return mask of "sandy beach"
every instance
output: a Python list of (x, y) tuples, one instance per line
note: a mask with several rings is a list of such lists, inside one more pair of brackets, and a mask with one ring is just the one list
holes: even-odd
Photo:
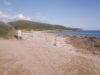
[[(92, 55), (93, 54), (84, 54), (76, 51), (78, 50), (78, 49), (74, 47), (70, 44), (65, 43), (65, 39), (63, 37), (55, 35), (51, 33), (48, 33), (44, 31), (34, 31), (30, 32), (24, 32), (23, 35), (23, 40), (9, 39), (10, 40), (4, 39), (0, 39), (0, 75), (100, 75), (100, 57)], [(68, 39), (67, 41), (69, 41)]]

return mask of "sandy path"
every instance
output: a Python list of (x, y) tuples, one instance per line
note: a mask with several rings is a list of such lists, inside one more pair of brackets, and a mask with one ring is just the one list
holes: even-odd
[[(81, 54), (77, 52), (75, 52), (74, 48), (68, 47), (71, 45), (67, 45), (67, 47), (63, 46), (65, 45), (59, 46), (59, 41), (57, 46), (53, 46), (53, 42), (55, 42), (52, 40), (54, 37), (50, 35), (44, 34), (43, 35), (47, 35), (45, 36), (50, 38), (49, 39), (45, 39), (42, 35), (41, 36), (39, 34), (41, 34), (39, 31), (38, 36), (39, 35), (38, 37), (36, 32), (36, 36), (24, 33), (24, 40), (6, 40), (0, 39), (0, 75), (100, 75), (100, 58), (94, 56)], [(59, 38), (58, 36), (58, 39), (60, 42)]]

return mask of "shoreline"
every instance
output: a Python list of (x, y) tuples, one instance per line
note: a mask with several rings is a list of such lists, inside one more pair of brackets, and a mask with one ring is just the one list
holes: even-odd
[[(53, 34), (45, 32), (38, 31), (35, 31), (31, 32), (23, 32), (23, 40), (19, 40), (11, 39), (7, 40), (3, 39), (0, 39), (0, 75), (35, 75), (69, 75), (80, 75), (80, 73), (84, 75), (99, 75), (100, 73), (100, 57), (96, 56), (92, 54), (87, 54), (80, 52), (76, 51), (79, 50), (81, 49), (79, 49), (74, 47), (69, 43), (70, 41), (68, 37), (58, 36), (57, 37)], [(55, 47), (54, 42), (56, 37), (56, 45)], [(66, 42), (67, 39), (67, 44)]]
[[(84, 31), (53, 31), (54, 33), (60, 34), (60, 35), (69, 35), (70, 36), (70, 35), (73, 35), (73, 36), (81, 36), (81, 37), (94, 37), (94, 38), (97, 38), (100, 39), (100, 34), (99, 34), (100, 33), (100, 30), (97, 31), (92, 31), (93, 30), (89, 31), (88, 29), (87, 31), (84, 30)], [(51, 32), (52, 32), (52, 31)], [(97, 35), (98, 34), (98, 35)]]
[(100, 57), (100, 38), (92, 37), (83, 36), (71, 35), (65, 35), (64, 38), (66, 38), (70, 40), (70, 42), (65, 42), (68, 43), (77, 48), (82, 49), (78, 51), (80, 51), (80, 52), (88, 54), (88, 53), (96, 55), (99, 55)]

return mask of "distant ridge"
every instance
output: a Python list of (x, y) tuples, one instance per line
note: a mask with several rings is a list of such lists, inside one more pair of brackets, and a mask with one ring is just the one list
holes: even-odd
[(9, 38), (14, 37), (15, 34), (17, 29), (25, 30), (29, 31), (30, 30), (36, 30), (40, 31), (47, 30), (61, 30), (74, 31), (81, 31), (81, 29), (77, 28), (73, 28), (67, 27), (60, 25), (55, 25), (44, 23), (30, 21), (24, 20), (19, 20), (17, 21), (10, 22), (8, 23), (0, 22), (0, 37)]
[(55, 25), (44, 23), (36, 22), (24, 20), (19, 20), (17, 21), (10, 22), (8, 23), (14, 27), (16, 28), (14, 29), (18, 29), (29, 30), (67, 30), (76, 31), (80, 31), (82, 29), (77, 28), (73, 28), (67, 27), (60, 25)]

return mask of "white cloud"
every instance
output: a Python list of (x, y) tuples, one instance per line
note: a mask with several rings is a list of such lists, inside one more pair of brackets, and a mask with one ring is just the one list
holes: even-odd
[(31, 18), (29, 17), (27, 17), (22, 14), (18, 14), (12, 18), (16, 19), (14, 20), (31, 20)]
[(1, 10), (0, 12), (0, 17), (6, 17), (5, 12), (4, 14)]
[(25, 16), (24, 15), (20, 13), (14, 16), (10, 16), (10, 15), (3, 13), (5, 12), (0, 11), (0, 21), (7, 22), (18, 20), (33, 20), (29, 17)]
[(4, 13), (0, 11), (0, 16), (4, 15), (2, 14)]
[(8, 22), (6, 21), (8, 21), (8, 17), (4, 12), (0, 11), (0, 21)]

